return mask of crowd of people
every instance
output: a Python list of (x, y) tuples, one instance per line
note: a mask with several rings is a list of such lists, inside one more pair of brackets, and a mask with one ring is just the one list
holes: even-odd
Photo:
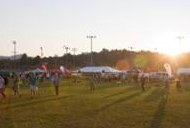
[(129, 74), (122, 74), (116, 79), (112, 79), (114, 78), (107, 73), (103, 72), (101, 73), (93, 73), (89, 75), (89, 80), (90, 92), (94, 92), (96, 86), (100, 85), (100, 82), (109, 82), (115, 80), (119, 81), (119, 82), (127, 85), (131, 85), (128, 83), (133, 83), (140, 86), (143, 92), (146, 91), (147, 85), (151, 83), (157, 83), (159, 81), (163, 84), (166, 90), (166, 94), (169, 94), (170, 86), (170, 84), (172, 80), (176, 82), (176, 86), (177, 90), (181, 90), (181, 82), (180, 78), (176, 77), (175, 79), (173, 78), (171, 78), (167, 75), (166, 75), (162, 77), (163, 79), (156, 80), (149, 77), (146, 76), (148, 76), (147, 73), (137, 73), (137, 72)]
[[(29, 88), (31, 93), (31, 98), (33, 98), (37, 95), (38, 89), (38, 84), (40, 81), (42, 82), (43, 77), (39, 78), (36, 74), (31, 72), (32, 73), (26, 74), (17, 74), (13, 72), (11, 75), (10, 79), (9, 79), (6, 77), (4, 77), (0, 76), (0, 97), (5, 98), (6, 98), (5, 89), (6, 89), (6, 85), (9, 83), (10, 83), (11, 86), (12, 84), (12, 89), (15, 96), (17, 96), (21, 98), (21, 94), (20, 87), (22, 85), (28, 85)], [(51, 79), (55, 89), (55, 95), (59, 95), (59, 87), (61, 79), (60, 74), (59, 72), (56, 72), (51, 74)], [(8, 81), (12, 81), (10, 82)]]
[[(29, 86), (31, 93), (31, 98), (33, 98), (37, 95), (38, 89), (38, 85), (39, 81), (44, 81), (44, 76), (41, 76), (39, 80), (39, 77), (34, 73), (24, 74), (20, 74), (12, 73), (11, 77), (12, 79), (12, 87), (14, 95), (20, 97), (21, 99), (21, 95), (20, 86), (24, 84)], [(97, 85), (100, 85), (100, 82), (110, 82), (112, 77), (109, 76), (109, 74), (102, 71), (102, 73), (93, 73), (88, 75), (89, 84), (90, 92), (92, 93), (94, 92)], [(143, 93), (146, 89), (146, 87), (145, 87), (148, 82), (148, 81), (145, 74), (144, 76), (143, 73), (140, 78), (134, 77), (138, 75), (131, 75), (132, 77), (129, 77), (129, 74), (128, 77), (129, 78), (119, 77), (121, 78), (116, 80), (119, 80), (124, 81), (127, 79), (135, 79), (133, 80), (135, 83), (140, 82), (140, 83)], [(50, 76), (54, 87), (55, 89), (55, 95), (59, 95), (59, 88), (61, 80), (61, 76), (60, 72), (52, 72)], [(8, 83), (8, 79), (5, 77), (0, 76), (0, 95), (4, 98), (6, 98), (5, 91), (6, 86)], [(166, 77), (164, 80), (167, 94), (169, 94), (170, 81), (169, 77)], [(81, 79), (81, 73), (79, 72), (78, 71), (77, 75), (73, 76), (74, 80), (74, 83), (77, 83), (78, 80), (76, 79)], [(181, 87), (181, 83), (180, 79), (176, 79), (176, 86), (179, 91)]]

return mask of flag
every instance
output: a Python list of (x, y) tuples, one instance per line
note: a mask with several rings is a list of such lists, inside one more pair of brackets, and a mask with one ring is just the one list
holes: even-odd
[(170, 64), (166, 63), (165, 62), (164, 67), (170, 79), (172, 76), (172, 70)]

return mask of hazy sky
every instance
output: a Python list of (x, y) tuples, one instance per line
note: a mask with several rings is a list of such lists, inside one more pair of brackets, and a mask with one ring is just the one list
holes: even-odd
[[(17, 46), (19, 53), (26, 53), (32, 56), (40, 54), (40, 47), (44, 47), (44, 53), (46, 56), (63, 55), (63, 45), (71, 47), (75, 47), (78, 49), (77, 53), (86, 52), (90, 52), (90, 40), (86, 38), (87, 35), (92, 34), (98, 36), (94, 40), (93, 47), (94, 51), (99, 51), (103, 48), (114, 49), (121, 49), (130, 47), (134, 47), (135, 50), (146, 49), (153, 50), (156, 48), (161, 52), (169, 53), (180, 50), (186, 51), (190, 50), (190, 0), (0, 0), (0, 55), (12, 55), (13, 47), (12, 40), (16, 40), (18, 45)], [(182, 35), (186, 37), (180, 45), (176, 37)]]

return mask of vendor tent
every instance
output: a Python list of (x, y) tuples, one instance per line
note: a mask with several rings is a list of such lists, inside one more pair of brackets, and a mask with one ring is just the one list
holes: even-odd
[(109, 73), (118, 73), (122, 72), (118, 70), (110, 67), (108, 66), (88, 66), (78, 69), (81, 71), (79, 72), (88, 73), (100, 73), (104, 71), (104, 72)]
[(13, 71), (5, 70), (0, 70), (0, 76), (7, 77), (11, 76), (12, 72)]
[(190, 68), (179, 68), (177, 72), (178, 75), (190, 75)]
[(41, 74), (45, 73), (45, 71), (41, 69), (38, 68), (33, 70), (27, 71), (24, 73), (30, 73)]

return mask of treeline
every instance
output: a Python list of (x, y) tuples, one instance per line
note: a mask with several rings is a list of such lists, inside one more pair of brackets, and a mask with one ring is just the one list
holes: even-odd
[[(178, 67), (190, 67), (190, 53), (187, 53), (174, 58), (166, 55), (154, 52), (146, 51), (139, 51), (139, 52), (124, 50), (126, 49), (120, 50), (112, 50), (102, 49), (102, 51), (98, 52), (93, 52), (92, 57), (93, 55), (93, 65), (98, 66), (109, 66), (114, 67), (118, 69), (123, 70), (128, 68), (137, 67), (147, 71), (152, 71), (163, 70), (163, 65), (164, 63), (168, 63), (172, 65), (173, 70), (174, 70)], [(63, 65), (69, 69), (76, 69), (79, 67), (87, 66), (91, 65), (90, 62), (90, 53), (82, 53), (78, 55), (73, 55), (69, 53), (60, 57), (58, 56), (41, 58), (40, 56), (32, 57), (27, 56), (27, 54), (23, 54), (23, 56), (18, 60), (0, 60), (0, 69), (6, 69), (10, 70), (14, 69), (21, 70), (26, 70), (36, 68), (41, 66), (39, 65), (45, 64), (49, 70), (50, 69), (59, 68), (59, 66)]]

